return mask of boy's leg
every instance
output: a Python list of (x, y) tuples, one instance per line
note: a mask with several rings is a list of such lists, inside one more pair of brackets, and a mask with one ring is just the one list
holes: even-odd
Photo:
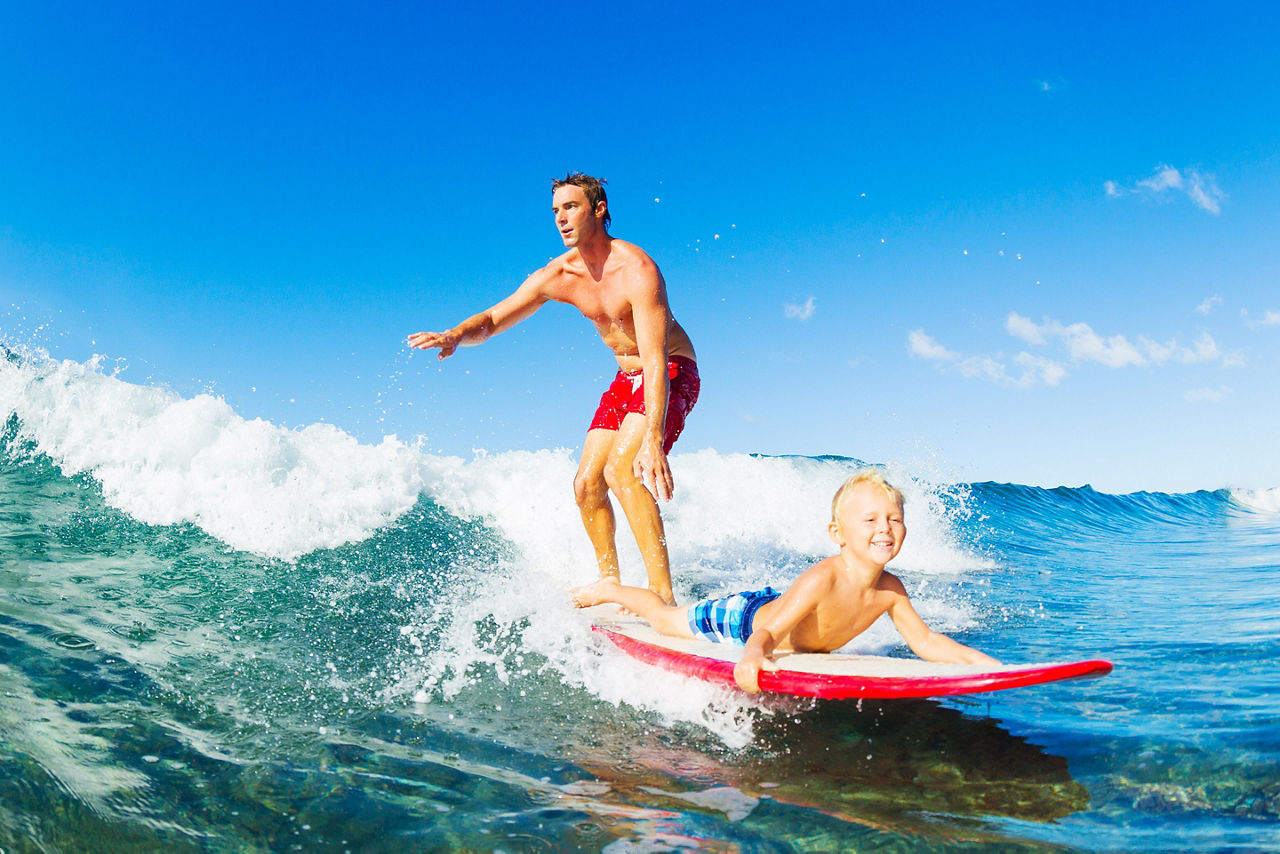
[(616, 431), (604, 429), (592, 429), (587, 432), (579, 468), (574, 480), (575, 497), (585, 529), (594, 549), (601, 577), (620, 580), (620, 574), (615, 535), (616, 531), (615, 515), (608, 494), (608, 486), (605, 479), (604, 470), (617, 435)]
[(655, 630), (664, 635), (689, 638), (694, 637), (688, 625), (688, 608), (669, 605), (650, 589), (623, 585), (610, 578), (603, 578), (593, 583), (572, 590), (572, 601), (576, 607), (583, 608), (606, 603), (615, 603), (646, 620)]
[(667, 604), (674, 605), (675, 601), (671, 587), (669, 560), (663, 523), (657, 501), (634, 472), (633, 465), (647, 427), (646, 415), (629, 413), (618, 430), (604, 468), (604, 478), (609, 487), (617, 497), (634, 535), (646, 568), (650, 589)]

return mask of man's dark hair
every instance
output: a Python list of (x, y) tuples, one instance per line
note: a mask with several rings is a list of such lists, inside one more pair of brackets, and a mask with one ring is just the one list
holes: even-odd
[(603, 218), (603, 225), (607, 228), (611, 221), (608, 205), (607, 195), (604, 188), (605, 179), (600, 179), (578, 172), (570, 172), (562, 179), (553, 179), (552, 186), (553, 192), (563, 186), (572, 185), (582, 189), (587, 199), (593, 215), (600, 201), (605, 203), (605, 212)]

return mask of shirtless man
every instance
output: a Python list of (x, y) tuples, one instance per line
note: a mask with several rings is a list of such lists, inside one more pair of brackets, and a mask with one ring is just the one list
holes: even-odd
[(693, 345), (669, 308), (664, 280), (656, 264), (642, 249), (607, 233), (610, 217), (603, 182), (578, 172), (553, 182), (552, 212), (567, 251), (527, 278), (516, 291), (492, 307), (443, 332), (418, 332), (408, 337), (408, 346), (424, 350), (438, 348), (440, 360), (452, 355), (458, 347), (476, 345), (528, 318), (550, 299), (572, 305), (591, 321), (617, 360), (618, 373), (604, 395), (589, 428), (574, 483), (575, 496), (602, 578), (621, 578), (615, 538), (616, 522), (607, 491), (613, 490), (629, 523), (647, 570), (649, 587), (663, 602), (674, 604), (664, 529), (656, 498), (670, 500), (674, 486), (667, 456), (697, 398), (700, 386)]

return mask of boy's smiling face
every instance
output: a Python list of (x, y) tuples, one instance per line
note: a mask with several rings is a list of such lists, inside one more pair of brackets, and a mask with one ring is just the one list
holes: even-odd
[(902, 546), (906, 533), (903, 508), (893, 496), (874, 483), (860, 483), (842, 497), (835, 520), (829, 526), (829, 535), (843, 550), (847, 547), (860, 562), (882, 567), (896, 557)]

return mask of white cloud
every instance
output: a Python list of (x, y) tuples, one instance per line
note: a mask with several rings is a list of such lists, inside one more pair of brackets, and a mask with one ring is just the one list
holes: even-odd
[(1042, 345), (1046, 343), (1046, 339), (1040, 327), (1028, 318), (1019, 315), (1015, 312), (1011, 312), (1006, 319), (1006, 328), (1009, 333), (1030, 344), (1037, 345)]
[(1254, 328), (1274, 326), (1280, 325), (1280, 311), (1272, 310), (1266, 310), (1260, 319), (1251, 319), (1249, 311), (1242, 308), (1240, 314), (1242, 321), (1250, 328)]
[(1151, 177), (1138, 181), (1130, 190), (1111, 180), (1104, 182), (1104, 191), (1108, 197), (1117, 198), (1131, 194), (1138, 194), (1150, 197), (1158, 197), (1171, 191), (1183, 194), (1201, 209), (1216, 215), (1221, 212), (1221, 204), (1229, 196), (1218, 187), (1213, 175), (1204, 175), (1194, 169), (1183, 171), (1169, 165), (1160, 165)]
[(1220, 190), (1211, 176), (1201, 176), (1193, 171), (1190, 183), (1184, 190), (1195, 204), (1205, 210), (1216, 215), (1220, 212), (1220, 205), (1227, 195)]
[[(1144, 335), (1136, 336), (1136, 342), (1123, 335), (1102, 336), (1085, 323), (1064, 324), (1051, 318), (1039, 323), (1015, 312), (1009, 312), (1005, 323), (1008, 333), (1034, 347), (1056, 347), (1065, 354), (1066, 359), (1020, 351), (1011, 361), (1001, 353), (969, 355), (950, 351), (920, 329), (908, 335), (908, 349), (914, 356), (938, 362), (940, 370), (957, 372), (965, 378), (980, 379), (1009, 387), (1028, 388), (1040, 385), (1057, 386), (1069, 375), (1069, 363), (1090, 362), (1113, 368), (1162, 366), (1168, 364), (1192, 364), (1217, 361), (1224, 367), (1237, 367), (1244, 364), (1244, 356), (1237, 354), (1224, 354), (1210, 334), (1205, 331), (1190, 346), (1181, 344), (1175, 339), (1159, 342)], [(1273, 321), (1280, 324), (1280, 315)]]
[(1136, 345), (1123, 335), (1115, 335), (1104, 338), (1085, 323), (1066, 325), (1052, 319), (1040, 324), (1011, 311), (1006, 320), (1006, 329), (1012, 335), (1034, 346), (1044, 346), (1052, 340), (1061, 340), (1066, 346), (1072, 361), (1093, 362), (1114, 368), (1134, 366), (1161, 365), (1173, 361), (1187, 364), (1216, 361), (1223, 355), (1211, 335), (1204, 333), (1190, 347), (1179, 345), (1176, 339), (1161, 343), (1142, 335), (1138, 336)]
[(1001, 384), (1010, 384), (1011, 380), (1003, 363), (996, 358), (985, 356), (977, 356), (964, 359), (958, 365), (958, 369), (962, 375), (968, 378), (982, 378)]
[(1121, 334), (1104, 339), (1085, 323), (1078, 323), (1066, 326), (1056, 320), (1038, 324), (1012, 311), (1006, 321), (1006, 329), (1013, 335), (1030, 344), (1039, 346), (1047, 344), (1050, 339), (1060, 339), (1065, 343), (1072, 360), (1097, 362), (1112, 367), (1146, 364), (1146, 360), (1139, 350)]
[(1024, 387), (1034, 385), (1039, 382), (1049, 386), (1056, 386), (1067, 374), (1066, 368), (1060, 363), (1052, 360), (1022, 352), (1015, 357), (1015, 361), (1024, 371), (1022, 378), (1018, 383)]
[(1189, 402), (1196, 403), (1222, 403), (1232, 392), (1231, 388), (1221, 387), (1217, 389), (1204, 388), (1188, 390), (1184, 395), (1184, 399)]
[(1196, 341), (1192, 350), (1183, 349), (1181, 358), (1184, 363), (1208, 362), (1219, 359), (1222, 355), (1216, 343), (1210, 334), (1205, 332)]
[(1161, 192), (1168, 189), (1181, 189), (1183, 185), (1183, 179), (1181, 173), (1175, 168), (1167, 166), (1160, 166), (1152, 177), (1138, 182), (1138, 186), (1146, 188), (1155, 192)]
[(1122, 335), (1115, 335), (1104, 339), (1085, 323), (1076, 323), (1064, 328), (1055, 322), (1073, 360), (1097, 362), (1109, 367), (1116, 368), (1134, 365), (1139, 366), (1147, 363), (1141, 353)]
[(815, 298), (810, 295), (803, 305), (790, 304), (790, 303), (784, 305), (784, 313), (787, 318), (794, 319), (801, 321), (807, 321), (812, 317), (815, 311)]
[(1143, 336), (1139, 336), (1139, 342), (1151, 363), (1161, 365), (1172, 360), (1185, 364), (1190, 364), (1218, 360), (1222, 355), (1214, 339), (1206, 332), (1190, 347), (1184, 347), (1177, 344), (1176, 340), (1172, 340), (1167, 344), (1161, 344)]
[(927, 360), (940, 361), (954, 361), (959, 358), (959, 354), (949, 351), (921, 329), (917, 329), (908, 334), (908, 349), (913, 355)]
[(919, 333), (910, 344), (912, 352), (923, 357), (947, 363), (939, 366), (944, 371), (955, 371), (967, 379), (981, 379), (1005, 387), (1030, 388), (1041, 384), (1052, 386), (1056, 385), (1068, 374), (1065, 366), (1056, 361), (1023, 352), (1014, 357), (1013, 362), (1022, 372), (1017, 376), (1012, 375), (1002, 354), (963, 357), (936, 344), (929, 336)]
[(1206, 316), (1210, 314), (1214, 308), (1224, 303), (1220, 295), (1216, 294), (1205, 299), (1196, 309), (1197, 312)]

